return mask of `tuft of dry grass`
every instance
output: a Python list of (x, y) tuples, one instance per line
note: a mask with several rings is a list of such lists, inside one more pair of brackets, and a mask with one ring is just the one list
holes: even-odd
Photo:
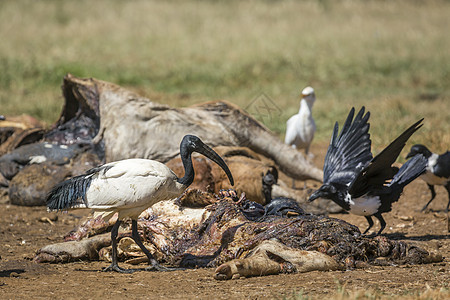
[(425, 117), (424, 127), (412, 137), (411, 142), (428, 144), (433, 151), (441, 152), (447, 149), (450, 141), (450, 116), (448, 109), (450, 98), (450, 38), (447, 32), (450, 24), (450, 2), (442, 0), (422, 1), (293, 1), (143, 1), (98, 0), (62, 1), (5, 0), (0, 2), (0, 114), (10, 115), (27, 113), (51, 123), (59, 116), (62, 104), (60, 88), (63, 76), (69, 72), (82, 77), (94, 77), (128, 87), (151, 98), (175, 106), (185, 106), (208, 100), (226, 99), (245, 108), (262, 93), (268, 96), (280, 110), (272, 118), (269, 127), (283, 138), (286, 120), (298, 110), (299, 92), (308, 84), (316, 89), (318, 100), (313, 110), (318, 126), (316, 142), (328, 140), (335, 121), (343, 122), (351, 106), (359, 107), (364, 105), (372, 112), (371, 131), (375, 150), (382, 148), (414, 121)]
[(450, 291), (444, 288), (436, 289), (427, 286), (424, 290), (420, 291), (406, 291), (402, 294), (387, 294), (381, 291), (372, 289), (366, 290), (349, 290), (344, 287), (339, 288), (336, 294), (329, 299), (338, 300), (381, 300), (393, 299), (404, 300), (442, 300), (450, 298)]
[[(432, 288), (428, 285), (422, 290), (406, 290), (401, 293), (390, 294), (376, 289), (367, 289), (363, 290), (359, 289), (349, 289), (344, 285), (337, 284), (337, 288), (335, 294), (326, 295), (326, 298), (332, 300), (386, 300), (390, 299), (407, 300), (442, 300), (450, 298), (450, 291), (446, 288)], [(292, 295), (283, 297), (283, 299), (296, 300), (303, 300), (322, 299), (324, 296), (310, 296), (302, 291), (293, 293)]]

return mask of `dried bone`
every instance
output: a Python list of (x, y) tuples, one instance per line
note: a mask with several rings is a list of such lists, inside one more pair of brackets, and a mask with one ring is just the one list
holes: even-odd
[(225, 280), (235, 278), (242, 276), (247, 277), (255, 276), (274, 275), (282, 273), (303, 273), (318, 270), (323, 271), (336, 270), (340, 268), (339, 264), (334, 259), (327, 255), (318, 251), (306, 251), (288, 247), (276, 241), (266, 240), (249, 253), (248, 257), (241, 259), (235, 259), (219, 266), (215, 271), (214, 278), (218, 280)]

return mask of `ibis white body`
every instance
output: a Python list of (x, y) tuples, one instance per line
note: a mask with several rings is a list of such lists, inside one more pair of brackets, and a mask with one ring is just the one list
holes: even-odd
[(142, 211), (160, 201), (174, 198), (179, 196), (187, 187), (182, 184), (177, 182), (177, 176), (165, 165), (157, 161), (142, 159), (129, 159), (105, 164), (99, 172), (86, 176), (87, 177), (92, 177), (90, 185), (86, 193), (86, 207), (94, 209), (104, 216), (105, 220), (116, 212), (120, 213), (118, 218), (122, 219), (128, 217), (136, 219)]

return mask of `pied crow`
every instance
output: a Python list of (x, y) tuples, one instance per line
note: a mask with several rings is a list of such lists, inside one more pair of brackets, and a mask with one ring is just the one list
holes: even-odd
[(364, 114), (366, 108), (362, 107), (354, 119), (355, 108), (352, 108), (338, 137), (339, 126), (336, 122), (324, 162), (324, 176), (323, 185), (309, 197), (309, 202), (319, 198), (325, 198), (330, 199), (351, 213), (363, 216), (367, 219), (369, 226), (362, 234), (366, 234), (373, 225), (372, 215), (380, 221), (381, 227), (377, 234), (378, 236), (384, 230), (386, 223), (381, 214), (391, 211), (392, 203), (398, 200), (405, 186), (425, 171), (427, 162), (424, 156), (419, 155), (408, 161), (399, 169), (392, 165), (398, 157), (406, 142), (414, 132), (420, 128), (422, 119), (411, 126), (375, 157), (372, 156), (368, 120), (371, 113)]
[(428, 202), (422, 209), (422, 211), (426, 210), (428, 206), (436, 196), (434, 185), (442, 185), (446, 188), (449, 197), (449, 201), (446, 208), (446, 212), (450, 211), (449, 210), (450, 204), (450, 150), (440, 155), (433, 153), (425, 146), (420, 144), (415, 144), (417, 145), (412, 146), (406, 158), (414, 157), (416, 155), (421, 154), (427, 158), (428, 162), (426, 172), (419, 177), (424, 180), (427, 184), (431, 192), (431, 198)]

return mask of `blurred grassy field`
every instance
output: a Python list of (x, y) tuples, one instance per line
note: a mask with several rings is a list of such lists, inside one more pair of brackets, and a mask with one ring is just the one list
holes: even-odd
[(317, 100), (314, 111), (318, 129), (315, 142), (328, 140), (335, 120), (343, 122), (350, 107), (364, 105), (372, 112), (371, 131), (374, 146), (378, 151), (418, 118), (425, 117), (425, 126), (411, 138), (411, 143), (421, 142), (440, 152), (450, 147), (450, 1), (168, 1), (121, 1), (117, 0), (79, 1), (48, 0), (44, 1), (1, 0), (0, 8), (0, 114), (11, 115), (27, 113), (51, 123), (59, 116), (62, 104), (60, 88), (63, 76), (69, 72), (80, 77), (94, 77), (128, 87), (154, 100), (177, 106), (185, 106), (209, 100), (226, 99), (245, 108), (262, 93), (268, 96), (279, 109), (266, 124), (283, 138), (286, 120), (298, 110), (300, 90), (310, 84), (316, 89)]

